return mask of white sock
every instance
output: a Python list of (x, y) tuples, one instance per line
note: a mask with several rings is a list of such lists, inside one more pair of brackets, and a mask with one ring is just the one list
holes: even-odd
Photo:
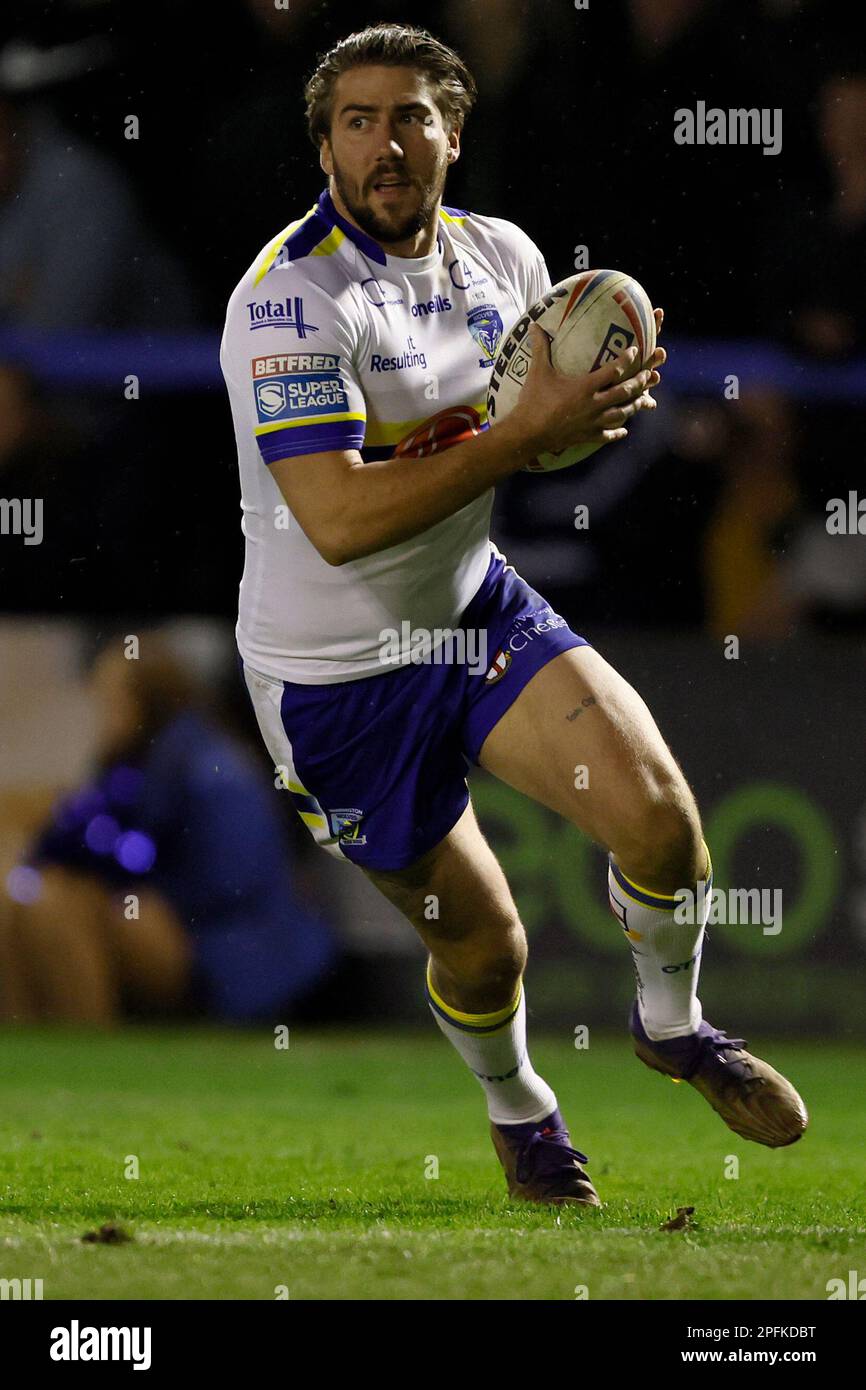
[(642, 888), (626, 877), (611, 856), (609, 862), (609, 892), (611, 908), (623, 927), (632, 950), (637, 986), (638, 1008), (642, 1024), (651, 1040), (660, 1041), (695, 1032), (702, 1022), (702, 1009), (696, 993), (705, 926), (709, 911), (712, 889), (712, 867), (707, 850), (706, 895), (697, 899), (699, 910), (688, 914), (691, 920), (680, 922), (675, 918), (686, 915), (678, 899)]
[(445, 1003), (432, 987), (428, 963), (426, 992), (428, 1002), (439, 1027), (478, 1079), (487, 1097), (489, 1117), (494, 1124), (513, 1124), (540, 1121), (557, 1109), (556, 1096), (548, 1084), (533, 1071), (526, 1048), (526, 1010), (522, 980), (511, 1003), (497, 1012), (485, 1015), (465, 1014)]

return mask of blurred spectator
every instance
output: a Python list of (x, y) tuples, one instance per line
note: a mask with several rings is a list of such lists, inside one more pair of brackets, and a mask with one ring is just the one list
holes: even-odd
[(724, 487), (706, 533), (704, 555), (704, 578), (707, 628), (717, 638), (729, 635), (771, 641), (788, 637), (795, 613), (781, 578), (781, 544), (784, 526), (792, 524), (800, 499), (793, 467), (795, 427), (790, 406), (782, 396), (769, 392), (745, 394), (739, 404), (723, 459)]
[(781, 579), (788, 601), (797, 613), (823, 627), (839, 630), (862, 628), (866, 622), (866, 546), (863, 533), (832, 534), (827, 528), (828, 517), (808, 519), (796, 534), (787, 553)]
[(125, 1015), (199, 1011), (230, 1022), (289, 1017), (335, 964), (339, 951), (330, 928), (309, 914), (298, 900), (273, 787), (235, 742), (201, 711), (201, 697), (191, 678), (157, 635), (143, 634), (138, 660), (127, 660), (119, 643), (103, 650), (92, 671), (92, 691), (99, 708), (101, 731), (95, 774), (89, 782), (61, 800), (24, 861), (12, 870), (0, 895), (0, 1019), (24, 1022), (47, 1020), (109, 1024)]
[(15, 104), (0, 94), (0, 324), (45, 329), (74, 328), (144, 328), (170, 324), (174, 329), (193, 322), (196, 314), (181, 270), (150, 234), (122, 173), (113, 163), (66, 133), (47, 108)]
[(798, 237), (789, 235), (793, 220), (789, 218), (787, 233), (777, 236), (780, 258), (777, 280), (785, 282), (795, 345), (818, 356), (839, 357), (866, 351), (866, 281), (862, 270), (866, 260), (866, 72), (850, 76), (835, 75), (822, 87), (818, 101), (818, 128), (828, 176), (822, 195), (809, 208)]

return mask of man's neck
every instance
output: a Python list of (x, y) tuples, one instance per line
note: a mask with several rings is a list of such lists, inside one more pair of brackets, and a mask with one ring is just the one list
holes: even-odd
[[(394, 257), (411, 259), (425, 257), (435, 249), (437, 242), (440, 203), (438, 201), (429, 224), (410, 237), (398, 242), (387, 242), (378, 237), (373, 238), (386, 254)], [(361, 227), (346, 207), (337, 190), (333, 179), (329, 179), (329, 190), (331, 199), (338, 214), (358, 230), (369, 236), (365, 228)]]

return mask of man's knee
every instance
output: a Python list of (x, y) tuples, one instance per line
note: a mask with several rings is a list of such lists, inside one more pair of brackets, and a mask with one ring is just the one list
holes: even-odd
[(525, 935), (521, 924), (518, 920), (505, 938), (490, 938), (480, 934), (471, 934), (458, 943), (432, 940), (428, 941), (434, 963), (433, 978), (445, 992), (446, 1001), (469, 1012), (486, 1013), (497, 1010), (513, 998), (526, 966), (527, 954)]
[(667, 775), (645, 779), (618, 846), (612, 846), (626, 873), (628, 863), (640, 873), (665, 880), (672, 887), (687, 886), (703, 875), (706, 865), (700, 818), (694, 798), (682, 775)]

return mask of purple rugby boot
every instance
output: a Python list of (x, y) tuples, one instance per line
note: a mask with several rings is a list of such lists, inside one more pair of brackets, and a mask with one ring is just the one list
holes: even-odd
[(631, 1007), (630, 1026), (636, 1055), (645, 1065), (677, 1080), (685, 1080), (701, 1093), (730, 1129), (742, 1137), (774, 1148), (789, 1145), (800, 1139), (808, 1125), (808, 1113), (801, 1098), (790, 1082), (765, 1062), (745, 1050), (746, 1040), (729, 1038), (704, 1020), (696, 1033), (665, 1041), (652, 1041), (644, 1031), (636, 999)]
[(541, 1204), (574, 1204), (600, 1208), (601, 1202), (587, 1174), (580, 1165), (589, 1161), (586, 1155), (572, 1148), (568, 1131), (560, 1112), (558, 1108), (540, 1122), (490, 1126), (493, 1143), (506, 1175), (510, 1197)]

